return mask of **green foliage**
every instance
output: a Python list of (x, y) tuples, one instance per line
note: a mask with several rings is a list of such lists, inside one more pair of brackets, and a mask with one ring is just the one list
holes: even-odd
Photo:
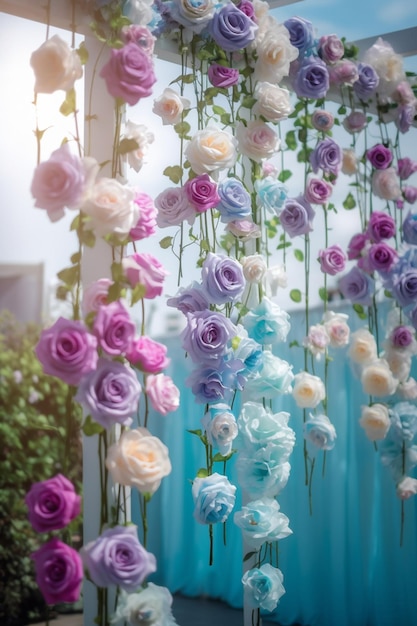
[[(81, 474), (79, 429), (81, 421), (81, 410), (68, 395), (72, 390), (58, 379), (45, 375), (34, 351), (41, 329), (33, 324), (23, 325), (18, 323), (10, 313), (4, 311), (0, 316), (0, 447), (2, 451), (0, 458), (0, 623), (4, 626), (15, 626), (45, 619), (45, 604), (34, 580), (33, 563), (29, 555), (47, 538), (34, 532), (27, 519), (27, 511), (24, 498), (32, 483), (49, 478), (61, 472), (73, 481), (79, 494), (81, 490)], [(79, 518), (76, 522), (76, 533), (80, 530)]]

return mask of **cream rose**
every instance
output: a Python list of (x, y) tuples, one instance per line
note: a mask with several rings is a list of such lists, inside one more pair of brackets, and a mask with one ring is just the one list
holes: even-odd
[(408, 400), (417, 400), (417, 382), (414, 378), (410, 377), (407, 381), (400, 383), (397, 390), (399, 394), (403, 399)]
[(232, 167), (235, 163), (237, 158), (237, 141), (230, 132), (222, 130), (214, 126), (210, 126), (205, 129), (201, 130), (196, 133), (188, 144), (185, 150), (185, 154), (191, 165), (191, 167), (196, 174), (202, 174), (214, 172)]
[(163, 125), (174, 125), (180, 122), (184, 109), (189, 109), (191, 105), (189, 100), (181, 96), (174, 90), (170, 88), (165, 88), (163, 92), (159, 97), (155, 99), (152, 111), (157, 115), (161, 117)]
[(118, 441), (109, 447), (106, 460), (106, 466), (110, 473), (114, 482), (126, 486), (135, 487), (142, 493), (154, 493), (159, 487), (163, 477), (167, 476), (171, 471), (171, 464), (168, 454), (168, 449), (158, 438), (154, 436), (145, 428), (124, 431)]
[(400, 180), (394, 167), (390, 167), (385, 169), (375, 170), (372, 176), (372, 192), (379, 197), (386, 200), (398, 200), (401, 196)]
[(272, 157), (279, 149), (280, 145), (280, 141), (276, 132), (264, 122), (252, 120), (245, 126), (242, 122), (237, 125), (236, 135), (240, 152), (256, 162)]
[(358, 160), (355, 151), (352, 149), (344, 149), (342, 155), (342, 170), (343, 174), (348, 175), (352, 175), (356, 173), (358, 169)]
[(367, 437), (372, 441), (380, 440), (384, 439), (390, 426), (389, 412), (387, 406), (377, 403), (370, 406), (363, 406), (359, 423), (365, 431)]
[(129, 166), (137, 172), (139, 172), (143, 165), (150, 146), (154, 141), (154, 134), (148, 130), (148, 129), (145, 125), (136, 123), (130, 120), (128, 120), (126, 124), (125, 132), (122, 139), (135, 141), (137, 145), (135, 148), (127, 153), (127, 158)]
[(297, 406), (301, 408), (313, 408), (317, 407), (319, 403), (325, 399), (326, 393), (324, 384), (320, 378), (304, 371), (303, 372), (296, 374), (294, 378), (293, 391), (292, 393)]
[(262, 116), (270, 122), (276, 122), (287, 118), (293, 110), (293, 107), (290, 100), (290, 94), (288, 90), (276, 84), (272, 84), (268, 82), (260, 82), (256, 84), (254, 95), (257, 100), (253, 108), (254, 113)]
[(363, 59), (363, 63), (371, 65), (375, 70), (379, 77), (378, 93), (388, 96), (394, 91), (399, 83), (405, 79), (405, 74), (403, 66), (403, 59), (401, 55), (396, 53), (390, 44), (379, 37), (374, 45), (369, 48), (365, 53)]
[(411, 477), (405, 476), (398, 484), (396, 490), (397, 496), (402, 500), (408, 499), (417, 494), (417, 480)]
[(46, 41), (36, 50), (32, 53), (30, 62), (35, 74), (35, 91), (39, 93), (52, 93), (59, 90), (68, 91), (73, 88), (76, 80), (81, 78), (83, 74), (80, 58), (76, 52), (68, 46), (69, 45), (56, 34)]
[(243, 273), (246, 280), (251, 283), (260, 283), (264, 277), (267, 270), (267, 266), (265, 260), (263, 256), (259, 254), (255, 254), (244, 257), (240, 261), (243, 269)]
[(361, 365), (364, 365), (375, 360), (377, 357), (377, 348), (374, 336), (370, 332), (368, 329), (363, 328), (356, 331), (351, 335), (351, 341), (348, 354), (352, 361)]
[(104, 236), (113, 234), (121, 236), (127, 236), (129, 232), (137, 223), (139, 216), (139, 210), (137, 205), (134, 201), (135, 193), (133, 189), (126, 185), (122, 185), (116, 179), (104, 177), (97, 181), (90, 191), (90, 196), (81, 210), (90, 218), (85, 227), (92, 230), (99, 236)]
[(376, 359), (375, 361), (365, 366), (362, 371), (361, 377), (361, 381), (364, 392), (372, 396), (380, 397), (387, 396), (394, 394), (397, 388), (399, 382), (393, 375), (386, 360), (384, 359)]
[(285, 26), (274, 21), (268, 23), (268, 28), (264, 31), (261, 27), (258, 31), (256, 41), (257, 59), (255, 65), (255, 79), (259, 81), (266, 81), (272, 83), (279, 83), (285, 77), (289, 75), (290, 63), (298, 57), (299, 52), (297, 48), (291, 44), (289, 33)]
[(412, 359), (410, 355), (402, 351), (393, 349), (388, 349), (384, 354), (384, 358), (387, 362), (394, 377), (403, 383), (408, 379), (410, 374), (412, 363)]
[(332, 311), (326, 311), (323, 317), (323, 323), (330, 340), (330, 347), (339, 348), (346, 346), (349, 342), (350, 334), (350, 329), (347, 323), (348, 315), (340, 313), (335, 313)]

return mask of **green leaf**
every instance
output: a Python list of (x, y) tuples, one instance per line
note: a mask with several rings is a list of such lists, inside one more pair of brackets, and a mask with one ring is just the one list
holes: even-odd
[(93, 435), (102, 433), (105, 429), (99, 424), (93, 421), (90, 415), (89, 414), (86, 418), (82, 427), (82, 430), (86, 437), (87, 436), (93, 436)]
[(347, 210), (351, 210), (356, 207), (356, 202), (354, 197), (352, 193), (350, 191), (343, 203), (343, 207)]
[(77, 284), (80, 277), (79, 265), (73, 266), (62, 270), (57, 273), (57, 277), (67, 286), (72, 287)]
[(76, 51), (80, 59), (82, 65), (84, 65), (88, 62), (89, 54), (84, 42), (81, 42), (78, 48)]
[(160, 240), (159, 244), (162, 249), (167, 249), (171, 247), (172, 245), (173, 237), (171, 236), (167, 236)]
[(297, 303), (301, 302), (302, 298), (302, 295), (300, 290), (298, 289), (292, 289), (290, 292), (290, 297), (293, 302)]
[(243, 97), (241, 102), (241, 106), (248, 109), (252, 109), (256, 101), (256, 100), (253, 96), (249, 95), (244, 97)]
[(80, 242), (87, 246), (88, 247), (92, 248), (95, 244), (96, 238), (92, 230), (86, 229), (84, 229), (79, 232), (79, 236)]
[(62, 104), (59, 110), (62, 115), (68, 116), (76, 111), (76, 93), (74, 88), (69, 90), (66, 94), (66, 98)]
[(72, 254), (70, 258), (72, 264), (74, 264), (74, 265), (80, 262), (81, 260), (81, 253), (79, 252), (75, 252), (77, 253)]
[(366, 319), (367, 317), (367, 315), (362, 305), (358, 304), (353, 304), (353, 309), (357, 314), (360, 319)]
[(290, 342), (289, 346), (290, 348), (293, 347), (299, 347), (300, 345), (298, 341), (296, 340), (294, 340)]
[(145, 285), (139, 284), (137, 284), (132, 291), (131, 300), (131, 304), (132, 306), (136, 303), (143, 299), (146, 293), (146, 289)]
[(120, 299), (125, 290), (122, 287), (119, 282), (115, 282), (109, 287), (107, 295), (107, 301), (110, 302), (114, 302)]
[(393, 298), (392, 294), (388, 289), (384, 289), (384, 293), (385, 297), (389, 298)]
[(327, 291), (324, 287), (320, 287), (319, 290), (319, 297), (320, 297), (322, 301), (327, 302), (328, 300), (328, 295)]
[(278, 180), (283, 183), (284, 183), (292, 176), (292, 172), (289, 170), (282, 170), (278, 176)]
[(202, 430), (200, 429), (195, 430), (187, 429), (187, 433), (188, 431), (189, 433), (197, 435), (199, 438), (202, 434)]
[(124, 155), (129, 153), (139, 148), (139, 144), (138, 143), (135, 139), (123, 138), (120, 142), (118, 147), (118, 151), (120, 155)]
[(200, 478), (204, 478), (208, 476), (208, 472), (207, 468), (200, 468), (197, 473), (197, 477)]
[(123, 267), (121, 263), (117, 262), (113, 262), (111, 265), (111, 272), (112, 280), (115, 282), (122, 281), (124, 280), (124, 276)]
[[(190, 132), (191, 128), (190, 124), (185, 121), (180, 122), (174, 125), (174, 129), (178, 136), (183, 139), (187, 139), (189, 138), (188, 133)], [(179, 178), (178, 181), (176, 182), (179, 182)]]
[(297, 260), (301, 262), (305, 261), (304, 260), (304, 253), (301, 251), (303, 250), (295, 249), (294, 251), (294, 255)]
[(292, 131), (288, 131), (285, 137), (285, 141), (287, 146), (289, 150), (296, 150), (297, 146), (297, 143), (294, 130), (290, 130)]
[(247, 561), (254, 556), (258, 555), (256, 551), (252, 551), (244, 555), (243, 560), (243, 562)]
[(217, 453), (212, 457), (212, 461), (215, 462), (225, 462), (229, 460), (233, 455), (235, 451), (233, 451), (226, 455), (224, 455), (224, 456), (219, 453)]
[(183, 170), (180, 166), (176, 165), (178, 166), (168, 166), (163, 172), (163, 174), (169, 178), (174, 184), (178, 184), (180, 181), (183, 174)]
[(338, 111), (337, 111), (339, 115), (345, 115), (347, 110), (345, 105), (343, 105), (339, 107)]

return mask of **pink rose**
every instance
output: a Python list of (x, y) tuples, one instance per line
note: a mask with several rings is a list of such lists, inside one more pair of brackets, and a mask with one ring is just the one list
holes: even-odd
[(25, 502), (29, 510), (28, 517), (31, 524), (35, 531), (39, 533), (45, 533), (64, 528), (74, 519), (79, 515), (81, 498), (76, 494), (74, 486), (65, 476), (59, 474), (52, 478), (32, 484), (30, 489), (25, 498)]
[(280, 141), (276, 132), (264, 122), (257, 120), (253, 120), (248, 122), (246, 126), (242, 123), (238, 124), (236, 135), (240, 152), (251, 159), (260, 163), (263, 159), (272, 157), (279, 149)]
[(417, 187), (409, 186), (407, 186), (403, 188), (403, 194), (404, 198), (409, 204), (413, 204), (416, 202), (417, 198)]
[(201, 174), (187, 181), (184, 186), (185, 191), (189, 201), (198, 212), (203, 212), (215, 207), (221, 201), (217, 189), (217, 183), (207, 174)]
[(131, 25), (122, 27), (121, 32), (121, 37), (125, 44), (126, 43), (133, 42), (140, 47), (150, 56), (153, 54), (156, 38), (152, 35), (150, 31), (146, 26), (135, 24), (129, 24)]
[(122, 263), (123, 270), (128, 281), (133, 288), (139, 284), (145, 287), (144, 298), (152, 299), (162, 294), (163, 288), (163, 283), (168, 273), (154, 256), (149, 253), (134, 253), (133, 255), (123, 258)]
[(307, 180), (307, 184), (305, 192), (305, 197), (308, 202), (318, 204), (325, 204), (332, 194), (333, 189), (331, 184), (324, 180), (319, 178), (311, 177)]
[(332, 34), (330, 35), (325, 35), (320, 38), (318, 47), (320, 56), (327, 64), (331, 64), (337, 62), (343, 57), (344, 53), (344, 46), (342, 42), (336, 35)]
[(115, 49), (111, 49), (111, 56), (108, 62), (103, 67), (99, 75), (105, 79), (108, 92), (115, 98), (119, 98), (125, 102), (132, 106), (142, 98), (150, 96), (152, 92), (152, 87), (156, 81), (152, 59), (145, 50), (145, 49), (133, 42), (129, 42), (121, 48)]
[(244, 241), (256, 238), (261, 236), (261, 232), (259, 226), (253, 222), (249, 220), (235, 220), (230, 222), (226, 225), (226, 229), (230, 232), (236, 237), (240, 238)]
[(328, 69), (329, 73), (330, 84), (333, 85), (344, 85), (342, 84), (353, 85), (358, 79), (359, 75), (357, 65), (353, 62), (346, 59), (341, 59), (343, 60), (337, 61), (334, 65), (330, 65)]
[(146, 392), (154, 410), (164, 415), (175, 410), (179, 407), (179, 390), (175, 385), (170, 377), (161, 373), (155, 375), (151, 374), (146, 377)]
[(167, 350), (166, 346), (145, 336), (141, 336), (136, 338), (126, 356), (130, 363), (138, 367), (145, 372), (155, 374), (159, 372), (168, 366), (170, 362), (170, 359), (166, 357)]
[(334, 118), (332, 114), (325, 110), (317, 109), (313, 112), (311, 119), (312, 124), (315, 129), (319, 131), (325, 132), (329, 130), (333, 127), (334, 123)]
[(195, 210), (189, 201), (186, 193), (184, 187), (173, 187), (164, 190), (155, 198), (155, 205), (158, 211), (157, 216), (157, 225), (161, 228), (179, 225), (186, 220), (190, 225), (194, 222), (196, 214)]
[(93, 325), (93, 331), (97, 338), (100, 346), (105, 353), (114, 356), (124, 355), (129, 349), (133, 341), (136, 330), (135, 324), (131, 318), (129, 313), (121, 301), (115, 301), (108, 304), (102, 305), (98, 310), (95, 317)]
[(361, 254), (365, 247), (368, 240), (368, 236), (362, 233), (358, 233), (352, 237), (348, 245), (347, 256), (349, 260), (355, 260), (360, 258)]
[(352, 134), (359, 132), (364, 129), (367, 125), (367, 120), (366, 116), (363, 112), (359, 111), (352, 111), (343, 121), (343, 125), (345, 130)]
[(108, 299), (108, 292), (109, 288), (113, 283), (109, 278), (102, 278), (95, 281), (88, 286), (83, 293), (81, 306), (84, 319), (90, 313), (97, 312), (100, 306), (107, 303)]
[(386, 200), (395, 200), (401, 197), (401, 192), (400, 183), (395, 168), (389, 167), (386, 169), (374, 170), (372, 177), (372, 190), (375, 195)]
[(346, 256), (343, 250), (339, 245), (335, 244), (319, 252), (319, 259), (321, 270), (324, 273), (331, 275), (335, 275), (340, 272), (344, 270), (346, 262)]
[(81, 585), (83, 578), (83, 567), (81, 558), (77, 551), (67, 545), (54, 537), (31, 555), (35, 563), (36, 579), (37, 584), (47, 604), (51, 605), (63, 603), (73, 603), (79, 600)]
[(153, 200), (148, 194), (141, 192), (136, 194), (134, 201), (139, 208), (139, 217), (135, 226), (130, 230), (129, 235), (133, 241), (137, 241), (149, 237), (156, 232), (156, 220), (157, 212)]
[(401, 180), (407, 180), (411, 175), (417, 171), (417, 161), (413, 160), (408, 157), (403, 157), (405, 158), (398, 159), (397, 172)]

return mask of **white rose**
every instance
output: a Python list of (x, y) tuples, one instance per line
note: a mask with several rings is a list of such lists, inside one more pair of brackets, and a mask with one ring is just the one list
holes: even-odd
[(268, 268), (265, 275), (265, 282), (266, 292), (269, 297), (276, 296), (278, 288), (287, 288), (287, 275), (283, 264), (279, 264)]
[(56, 34), (46, 41), (36, 50), (32, 53), (30, 62), (35, 74), (35, 91), (39, 93), (52, 93), (58, 90), (68, 91), (72, 89), (76, 80), (81, 78), (83, 74), (80, 58), (76, 52), (68, 46), (69, 45)]
[(265, 275), (267, 270), (267, 266), (265, 260), (263, 256), (259, 254), (255, 254), (244, 257), (240, 261), (243, 268), (243, 273), (246, 280), (251, 283), (260, 283)]
[(237, 141), (231, 133), (220, 129), (214, 126), (210, 126), (205, 129), (201, 130), (196, 133), (188, 144), (185, 150), (185, 154), (191, 165), (191, 167), (196, 174), (201, 174), (215, 172), (222, 169), (227, 169), (231, 167), (235, 164), (237, 157)]
[(129, 120), (128, 120), (126, 124), (125, 132), (122, 139), (135, 141), (137, 145), (134, 149), (129, 151), (127, 154), (128, 163), (133, 170), (139, 172), (144, 162), (145, 157), (149, 150), (150, 144), (154, 142), (154, 134), (148, 130), (146, 126), (142, 124), (138, 124)]
[(134, 203), (135, 193), (133, 189), (120, 183), (116, 179), (104, 177), (97, 181), (90, 191), (90, 195), (82, 210), (89, 218), (86, 227), (94, 231), (97, 235), (102, 237), (112, 234), (127, 236), (129, 232), (137, 223), (139, 216), (139, 211), (138, 206)]
[(273, 83), (280, 83), (283, 78), (289, 75), (290, 63), (298, 57), (299, 52), (297, 48), (291, 44), (289, 33), (285, 26), (274, 21), (268, 23), (268, 29), (266, 30), (259, 28), (257, 33), (256, 42), (257, 59), (255, 65), (255, 80)]
[(330, 346), (336, 348), (344, 347), (349, 343), (350, 333), (350, 329), (347, 323), (348, 315), (340, 313), (335, 313), (332, 311), (326, 311), (323, 317), (323, 323), (330, 340)]
[(109, 447), (106, 460), (106, 466), (110, 473), (114, 482), (123, 485), (137, 488), (140, 493), (154, 493), (159, 487), (163, 477), (167, 476), (171, 471), (171, 464), (168, 454), (168, 449), (158, 438), (154, 436), (145, 428), (136, 428), (138, 429), (124, 431), (117, 442)]
[(268, 82), (260, 82), (256, 85), (254, 94), (257, 101), (254, 106), (253, 110), (257, 115), (261, 115), (270, 122), (276, 122), (287, 118), (293, 110), (293, 107), (290, 100), (290, 94), (288, 90), (276, 84), (272, 84)]
[(401, 196), (401, 191), (400, 180), (394, 167), (390, 167), (385, 169), (375, 170), (372, 175), (372, 181), (371, 181), (373, 193), (379, 197), (386, 200), (398, 200)]
[(393, 375), (386, 360), (382, 359), (377, 359), (373, 362), (365, 366), (361, 375), (361, 381), (364, 392), (372, 396), (386, 396), (391, 395), (395, 392), (398, 385), (398, 381)]
[(202, 425), (205, 430), (208, 442), (219, 451), (219, 455), (226, 456), (231, 452), (233, 440), (238, 436), (238, 429), (235, 417), (226, 406), (225, 410), (219, 409), (213, 416), (209, 410), (202, 419)]
[(390, 349), (384, 353), (384, 357), (388, 363), (393, 376), (403, 383), (408, 379), (410, 374), (412, 363), (412, 359), (410, 355), (400, 350)]
[(417, 399), (417, 382), (414, 378), (410, 377), (407, 381), (400, 383), (397, 390), (403, 399), (408, 400), (413, 400)]
[(354, 149), (343, 149), (342, 158), (342, 170), (343, 174), (348, 175), (352, 175), (356, 173), (358, 169), (358, 159)]
[(326, 393), (324, 384), (320, 378), (305, 371), (296, 374), (294, 378), (293, 391), (293, 397), (298, 407), (303, 408), (313, 408), (317, 407), (319, 403), (325, 399)]
[(128, 0), (130, 1), (124, 4), (123, 11), (124, 15), (136, 26), (141, 25), (145, 26), (150, 23), (153, 18), (152, 5), (153, 4), (152, 0)]
[(255, 161), (259, 162), (264, 159), (272, 157), (279, 149), (280, 145), (280, 140), (276, 132), (265, 123), (261, 121), (252, 120), (248, 122), (246, 126), (242, 123), (237, 124), (236, 137), (238, 141), (238, 145), (240, 152)]
[(353, 362), (363, 365), (373, 361), (377, 358), (377, 348), (375, 339), (368, 329), (363, 328), (352, 333), (350, 346), (348, 354)]
[(396, 491), (397, 495), (401, 500), (405, 500), (417, 494), (417, 479), (410, 477), (406, 476), (398, 483)]
[(385, 438), (390, 426), (390, 422), (388, 408), (382, 404), (377, 403), (370, 406), (363, 406), (361, 416), (359, 423), (366, 433), (366, 436), (372, 441), (381, 440)]
[(172, 614), (172, 607), (173, 599), (171, 594), (167, 588), (158, 586), (151, 582), (148, 582), (146, 587), (141, 589), (136, 593), (128, 593), (124, 590), (120, 590), (117, 606), (117, 610), (110, 623), (119, 623), (120, 620), (127, 621), (130, 626), (143, 626), (147, 623), (150, 626), (175, 626), (178, 624)]
[(406, 79), (403, 67), (403, 59), (401, 55), (396, 53), (390, 44), (379, 37), (374, 45), (364, 53), (363, 63), (371, 65), (375, 70), (379, 77), (378, 93), (384, 95), (389, 96), (396, 88), (399, 83)]
[(320, 324), (315, 324), (317, 325), (312, 325), (309, 329), (308, 335), (304, 338), (303, 342), (303, 346), (308, 349), (311, 354), (319, 359), (320, 359), (321, 355), (325, 354), (327, 346), (328, 346), (330, 341), (329, 336), (324, 325)]
[(158, 98), (154, 99), (153, 112), (161, 117), (163, 125), (174, 125), (180, 122), (184, 109), (189, 109), (191, 105), (189, 100), (179, 95), (177, 92), (170, 88), (165, 88), (162, 94)]

